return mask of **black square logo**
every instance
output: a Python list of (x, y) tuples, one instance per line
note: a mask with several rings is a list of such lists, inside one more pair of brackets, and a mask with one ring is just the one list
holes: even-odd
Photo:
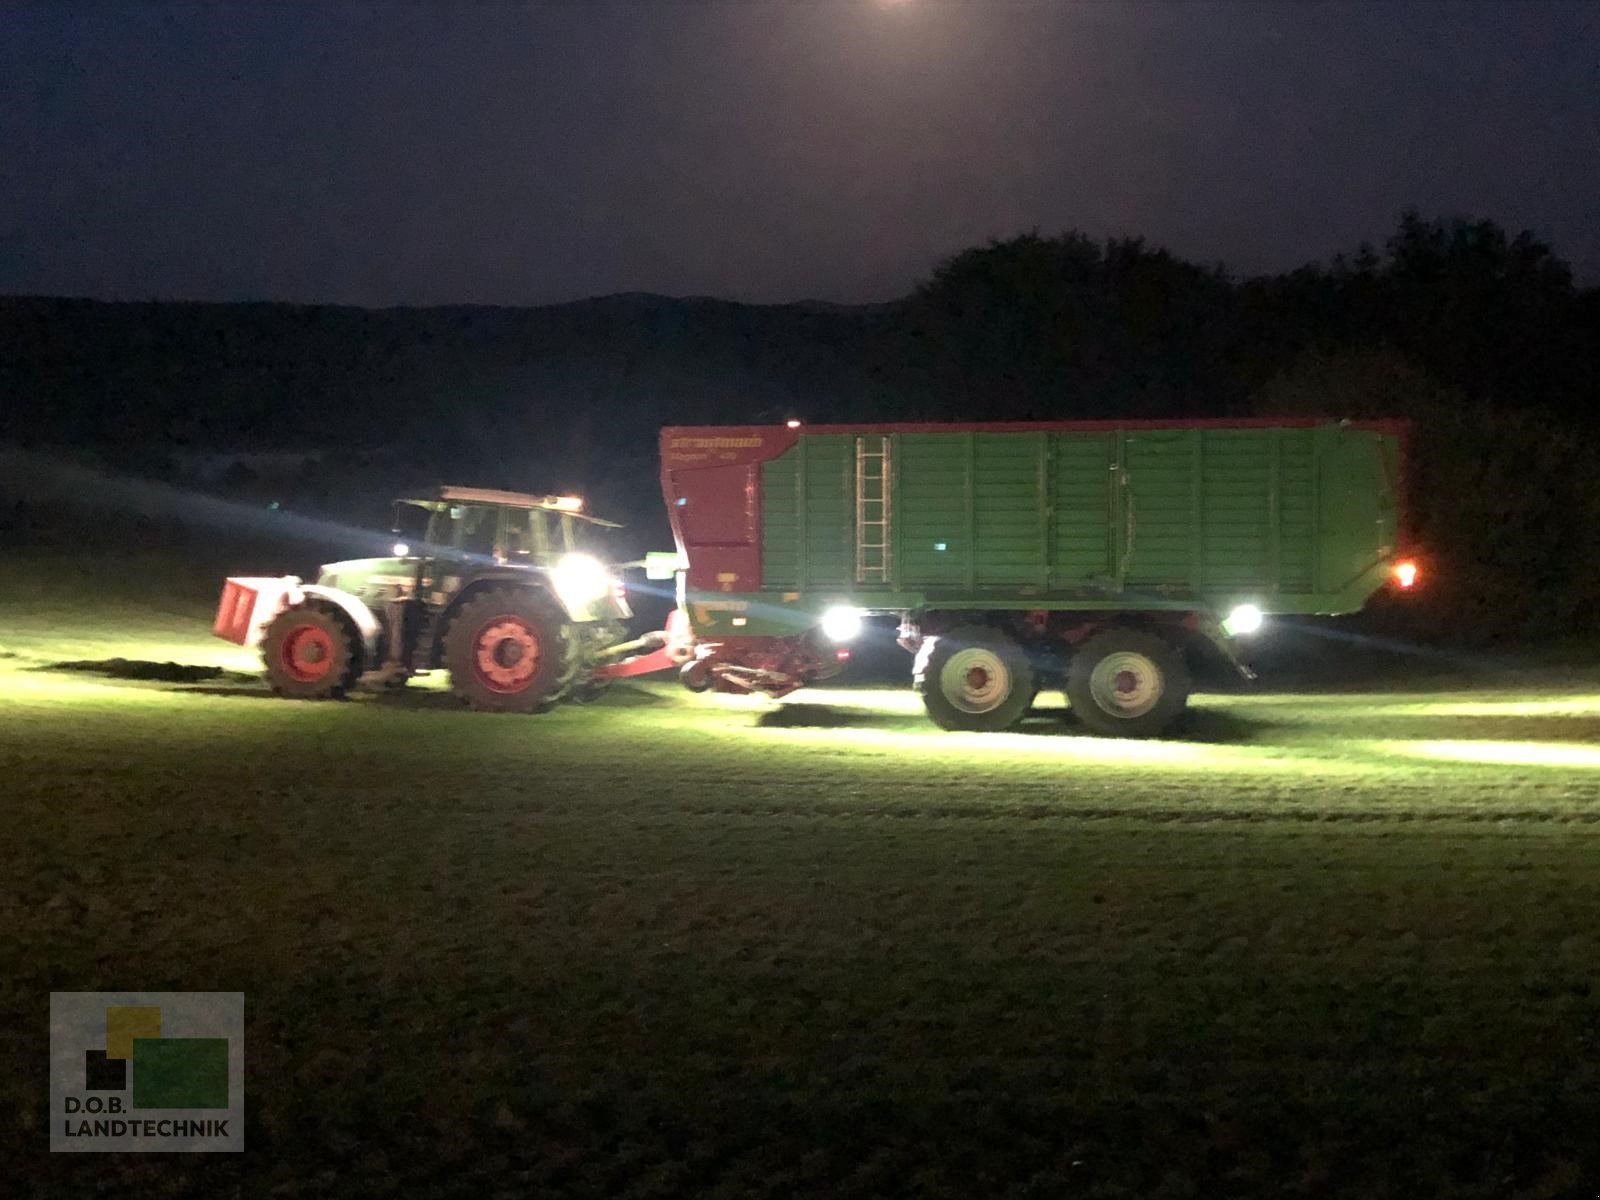
[(104, 1050), (87, 1050), (85, 1054), (85, 1088), (90, 1091), (109, 1090), (119, 1091), (126, 1089), (126, 1071), (127, 1063), (125, 1059), (108, 1059)]

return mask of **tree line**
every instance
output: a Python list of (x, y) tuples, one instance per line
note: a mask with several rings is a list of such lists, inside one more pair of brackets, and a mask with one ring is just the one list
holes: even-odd
[(965, 250), (940, 263), (904, 300), (878, 306), (756, 305), (635, 295), (530, 309), (471, 307), (373, 310), (273, 304), (111, 304), (56, 298), (0, 298), (0, 440), (179, 482), (185, 465), (210, 452), (306, 451), (307, 467), (295, 478), (270, 481), (290, 508), (372, 521), (391, 492), (444, 479), (530, 489), (584, 488), (600, 506), (637, 523), (642, 544), (662, 536), (653, 465), (656, 432), (663, 424), (810, 421), (1179, 418), (1258, 415), (1399, 416), (1414, 421), (1411, 530), (1430, 564), (1427, 596), (1385, 617), (1415, 636), (1483, 641), (1595, 631), (1600, 622), (1600, 471), (1591, 452), (1600, 366), (1600, 290), (1576, 285), (1569, 266), (1540, 239), (1483, 220), (1429, 219), (1408, 211), (1385, 243), (1279, 275), (1237, 279), (1220, 266), (1189, 262), (1140, 240), (1032, 233)]

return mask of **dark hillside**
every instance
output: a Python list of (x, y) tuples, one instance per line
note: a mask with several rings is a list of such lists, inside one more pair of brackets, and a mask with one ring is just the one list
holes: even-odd
[[(396, 490), (447, 479), (490, 486), (583, 491), (597, 509), (631, 522), (642, 545), (665, 536), (655, 481), (655, 432), (664, 424), (898, 419), (1177, 418), (1277, 413), (1408, 416), (1417, 424), (1413, 530), (1443, 581), (1412, 633), (1497, 638), (1582, 630), (1600, 609), (1600, 472), (1593, 455), (1600, 370), (1600, 303), (1548, 246), (1485, 221), (1427, 220), (1408, 212), (1387, 244), (1272, 278), (1236, 280), (1220, 267), (1188, 263), (1140, 241), (1032, 234), (968, 250), (944, 262), (905, 301), (875, 307), (752, 304), (625, 294), (533, 309), (462, 307), (371, 310), (276, 304), (105, 303), (55, 298), (0, 298), (0, 442), (280, 510), (372, 524)], [(1, 521), (38, 532), (40, 514), (22, 517), (14, 483)]]

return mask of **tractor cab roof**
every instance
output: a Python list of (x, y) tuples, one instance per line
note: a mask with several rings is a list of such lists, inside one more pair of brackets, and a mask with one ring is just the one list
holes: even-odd
[(565, 514), (590, 523), (611, 528), (621, 528), (619, 524), (586, 514), (582, 511), (584, 503), (581, 497), (571, 496), (525, 494), (502, 490), (449, 486), (440, 486), (430, 496), (418, 498), (401, 498), (396, 502), (416, 506), (432, 511), (441, 511), (455, 505), (471, 505), (523, 509), (534, 509)]

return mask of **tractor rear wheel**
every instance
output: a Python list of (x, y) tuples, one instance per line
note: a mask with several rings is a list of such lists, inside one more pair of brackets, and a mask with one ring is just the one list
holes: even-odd
[(1070, 664), (1066, 691), (1070, 706), (1080, 723), (1093, 732), (1107, 736), (1148, 737), (1161, 733), (1180, 715), (1188, 700), (1190, 682), (1182, 655), (1170, 642), (1155, 634), (1136, 629), (1113, 628), (1092, 636), (1077, 649)]
[(576, 640), (562, 612), (549, 597), (529, 588), (495, 588), (468, 601), (452, 620), (446, 636), (445, 659), (453, 691), (473, 708), (492, 711), (537, 712), (559, 700), (574, 678)]
[(1008, 729), (1022, 719), (1036, 694), (1032, 667), (1024, 648), (1001, 631), (981, 626), (963, 626), (924, 640), (914, 671), (914, 681), (931, 719), (943, 729), (992, 732)]
[(331, 699), (343, 696), (354, 683), (362, 667), (359, 635), (348, 619), (333, 606), (314, 601), (282, 611), (268, 626), (263, 643), (263, 659), (268, 680), (275, 693), (293, 699)]

